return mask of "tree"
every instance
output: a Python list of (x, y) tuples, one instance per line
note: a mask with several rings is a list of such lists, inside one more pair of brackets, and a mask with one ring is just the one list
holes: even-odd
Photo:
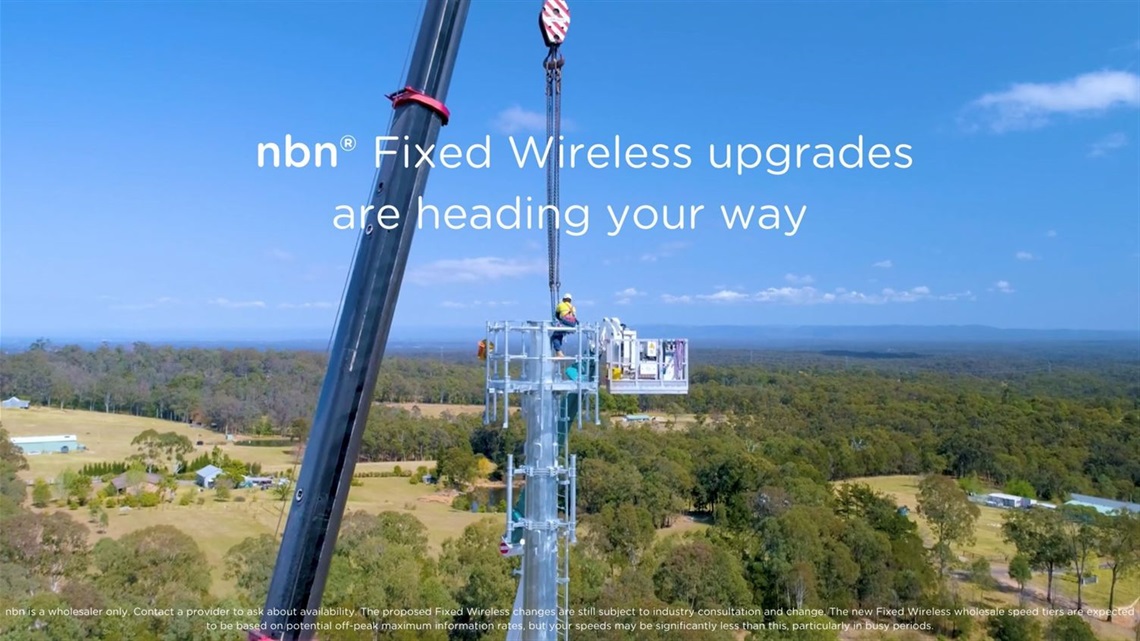
[(91, 477), (81, 474), (67, 475), (66, 484), (66, 490), (69, 499), (74, 498), (82, 505), (86, 504), (93, 488)]
[(1126, 510), (1120, 510), (1115, 512), (1102, 522), (1097, 543), (1097, 552), (1109, 560), (1111, 576), (1107, 619), (1110, 623), (1113, 619), (1113, 610), (1116, 584), (1119, 578), (1128, 574), (1140, 567), (1140, 514)]
[(994, 641), (1039, 641), (1041, 634), (1041, 626), (1037, 620), (1029, 616), (1022, 616), (1007, 612), (1002, 613), (990, 617), (987, 622), (990, 635)]
[(225, 501), (229, 499), (232, 495), (231, 490), (233, 488), (234, 484), (231, 478), (225, 475), (220, 475), (215, 478), (214, 485), (216, 500)]
[(93, 549), (94, 566), (98, 572), (96, 584), (109, 598), (137, 600), (149, 606), (169, 604), (185, 596), (200, 597), (208, 593), (211, 581), (209, 561), (194, 539), (173, 526), (157, 525), (134, 531), (118, 539), (101, 539)]
[(968, 545), (973, 543), (975, 524), (980, 515), (980, 510), (977, 505), (971, 502), (965, 492), (949, 477), (938, 475), (931, 475), (924, 478), (919, 485), (918, 503), (923, 515), (932, 529), (936, 539), (934, 550), (939, 562), (940, 574), (944, 573), (947, 565), (952, 556), (951, 544)]
[(1044, 641), (1097, 641), (1097, 638), (1088, 622), (1078, 615), (1070, 614), (1056, 617), (1052, 619), (1047, 628)]
[(161, 456), (162, 450), (162, 438), (156, 430), (152, 429), (148, 429), (138, 435), (131, 441), (131, 445), (137, 446), (138, 453), (131, 458), (144, 463), (146, 473), (153, 472), (154, 468)]
[[(453, 641), (474, 641), (495, 638), (484, 631), (496, 627), (503, 628), (509, 620), (510, 615), (492, 614), (488, 611), (509, 612), (514, 599), (516, 582), (512, 574), (514, 563), (505, 563), (498, 550), (498, 543), (502, 533), (502, 525), (492, 520), (483, 520), (467, 526), (458, 538), (450, 539), (443, 543), (439, 561), (441, 574), (456, 602), (464, 611), (453, 620), (459, 624), (479, 624), (483, 629), (466, 630), (457, 627), (448, 637)], [(575, 567), (575, 562), (571, 560), (571, 568)]]
[(1037, 499), (1036, 489), (1028, 482), (1020, 479), (1007, 482), (1004, 488), (1005, 492), (1009, 494), (1032, 499)]
[(181, 472), (180, 464), (185, 465), (181, 458), (194, 451), (194, 445), (187, 436), (173, 432), (167, 432), (158, 436), (158, 447), (166, 462), (171, 473)]
[(273, 535), (263, 534), (257, 537), (247, 538), (230, 549), (224, 557), (225, 568), (223, 577), (227, 580), (235, 580), (236, 587), (242, 590), (242, 595), (248, 604), (259, 606), (264, 603), (276, 559), (279, 543)]
[(662, 562), (653, 576), (653, 580), (658, 597), (666, 603), (682, 605), (690, 609), (751, 605), (751, 598), (739, 559), (727, 550), (706, 539), (696, 538), (678, 545), (667, 551)]
[(437, 458), (437, 473), (440, 478), (446, 478), (451, 486), (458, 488), (463, 488), (477, 477), (478, 471), (478, 459), (472, 450), (468, 441), (464, 442), (456, 446), (447, 448), (440, 453)]
[(1063, 528), (1063, 516), (1056, 510), (1041, 508), (1031, 508), (1027, 510), (1015, 510), (1008, 512), (1002, 526), (1003, 536), (1007, 543), (1012, 543), (1020, 554), (1026, 557), (1033, 568), (1043, 570), (1048, 574), (1047, 600), (1052, 606), (1052, 591), (1054, 574), (1057, 569), (1067, 566), (1072, 560), (1072, 551)]
[[(355, 619), (381, 630), (395, 623), (441, 623), (440, 616), (432, 608), (454, 608), (455, 602), (439, 575), (436, 563), (428, 553), (427, 528), (411, 514), (384, 512), (377, 515), (360, 512), (353, 512), (345, 515), (329, 571), (328, 580), (323, 606), (329, 608), (342, 608), (356, 611)], [(449, 635), (432, 624), (433, 631), (416, 631), (405, 636), (398, 633), (388, 638), (418, 638), (443, 641)], [(331, 616), (322, 619), (335, 624), (337, 617)], [(359, 638), (353, 632), (339, 638)], [(331, 640), (338, 638), (331, 634), (321, 634)], [(402, 615), (398, 611), (419, 610)], [(368, 608), (361, 608), (360, 604), (370, 604)]]
[(1010, 578), (1017, 582), (1019, 587), (1019, 605), (1024, 605), (1024, 596), (1025, 586), (1032, 577), (1032, 572), (1029, 560), (1024, 554), (1018, 553), (1010, 562), (1008, 570)]
[(6, 520), (0, 530), (0, 559), (17, 563), (36, 575), (48, 580), (51, 591), (58, 593), (64, 580), (80, 575), (87, 566), (87, 528), (62, 511), (43, 514), (25, 511)]
[(598, 551), (608, 559), (612, 569), (636, 565), (642, 554), (653, 542), (655, 531), (651, 515), (646, 509), (629, 503), (622, 503), (616, 507), (607, 504), (598, 515), (591, 517), (590, 524), (589, 537)]
[(46, 507), (48, 503), (52, 500), (53, 495), (50, 485), (41, 478), (37, 478), (34, 483), (32, 495), (33, 505), (38, 508)]
[(1100, 535), (1098, 525), (1100, 521), (1099, 514), (1095, 509), (1085, 506), (1066, 505), (1059, 508), (1063, 518), (1063, 530), (1069, 550), (1069, 555), (1076, 570), (1077, 586), (1077, 610), (1083, 608), (1083, 588), (1088, 562), (1097, 544)]
[(972, 582), (983, 588), (989, 588), (993, 583), (993, 578), (991, 574), (991, 568), (989, 560), (984, 557), (980, 557), (971, 562), (969, 575)]
[(132, 493), (137, 493), (139, 488), (146, 479), (146, 473), (141, 463), (135, 461), (125, 473), (125, 480), (126, 488), (129, 488)]

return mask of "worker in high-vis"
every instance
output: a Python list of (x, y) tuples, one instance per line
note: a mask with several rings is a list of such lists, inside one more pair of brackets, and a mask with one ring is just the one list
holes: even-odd
[[(578, 327), (578, 322), (576, 315), (576, 311), (572, 303), (572, 295), (569, 293), (564, 293), (562, 300), (556, 307), (554, 311), (554, 317), (556, 322), (564, 326), (573, 327)], [(563, 357), (562, 346), (562, 342), (567, 332), (553, 332), (551, 339), (551, 345), (556, 357)]]

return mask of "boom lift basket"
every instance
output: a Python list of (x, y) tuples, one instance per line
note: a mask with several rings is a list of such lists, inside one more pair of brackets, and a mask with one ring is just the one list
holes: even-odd
[(629, 328), (617, 318), (604, 318), (602, 326), (603, 387), (612, 395), (685, 395), (689, 390), (688, 340), (681, 338), (650, 338), (638, 337), (636, 331)]

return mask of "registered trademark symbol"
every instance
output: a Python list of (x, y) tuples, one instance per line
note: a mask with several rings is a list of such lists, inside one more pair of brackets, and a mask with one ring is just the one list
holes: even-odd
[(344, 135), (340, 140), (340, 146), (342, 150), (346, 151), (350, 151), (355, 149), (357, 142), (355, 138), (351, 135)]

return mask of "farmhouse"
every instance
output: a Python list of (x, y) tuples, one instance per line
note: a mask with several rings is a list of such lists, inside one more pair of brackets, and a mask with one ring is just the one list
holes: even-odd
[(1091, 507), (1103, 514), (1109, 514), (1119, 510), (1126, 510), (1140, 515), (1140, 504), (1106, 499), (1092, 496), (1076, 494), (1072, 494), (1069, 500), (1064, 505), (1071, 505)]
[[(149, 473), (142, 475), (139, 491), (153, 492), (158, 489), (163, 479), (160, 475)], [(111, 479), (110, 482), (116, 489), (120, 494), (130, 486), (127, 472)]]
[(77, 441), (77, 435), (55, 435), (53, 436), (14, 437), (10, 438), (11, 443), (22, 450), (24, 454), (61, 453), (67, 453), (87, 449)]
[(1029, 508), (1032, 504), (1031, 499), (1024, 497), (1002, 493), (992, 493), (986, 496), (986, 504), (994, 507), (1005, 508)]
[(196, 471), (196, 483), (203, 488), (212, 488), (216, 477), (224, 473), (223, 470), (213, 465), (208, 465)]
[(0, 407), (6, 408), (27, 409), (31, 406), (29, 401), (24, 401), (14, 396), (6, 400), (0, 402)]

